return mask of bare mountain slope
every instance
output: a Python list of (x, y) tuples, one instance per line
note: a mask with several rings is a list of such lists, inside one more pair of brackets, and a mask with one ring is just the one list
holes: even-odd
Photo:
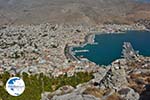
[(105, 22), (109, 22), (128, 23), (128, 21), (126, 17), (126, 14), (130, 14), (134, 11), (137, 4), (132, 2), (134, 0), (0, 0), (0, 24), (9, 24), (7, 23), (15, 24), (36, 24), (49, 22), (58, 23), (71, 23), (96, 24)]

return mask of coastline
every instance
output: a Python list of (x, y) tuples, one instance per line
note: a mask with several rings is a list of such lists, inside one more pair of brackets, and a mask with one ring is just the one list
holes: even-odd
[[(95, 37), (96, 35), (107, 34), (123, 34), (128, 31), (150, 31), (150, 30), (145, 28), (143, 29), (139, 29), (137, 26), (137, 30), (134, 26), (133, 29), (127, 29), (123, 30), (125, 29), (121, 30), (111, 30), (113, 32), (108, 31), (110, 30), (107, 31), (108, 30), (102, 31), (90, 32), (85, 36), (84, 41), (85, 42), (83, 42), (78, 46), (70, 46), (69, 50), (70, 48), (70, 52), (68, 52), (70, 56), (71, 54), (73, 57), (74, 58), (79, 59), (75, 61), (81, 61), (81, 58), (80, 57), (76, 57), (75, 55), (75, 51), (74, 53), (73, 48), (79, 47), (83, 47), (89, 44), (93, 45), (98, 43), (95, 42)], [(91, 61), (86, 58), (90, 63)]]
[(68, 46), (68, 43), (66, 46), (64, 50), (65, 55), (67, 59), (74, 61), (81, 61), (81, 59), (75, 56), (75, 51), (74, 53), (73, 48), (78, 47), (83, 47), (87, 45), (88, 44), (94, 44), (95, 43), (94, 39), (95, 41), (95, 35), (97, 34), (93, 33), (91, 33), (87, 34), (84, 38), (84, 42), (82, 42), (79, 46), (75, 45), (77, 46)]
[[(133, 25), (118, 25), (114, 24), (112, 25), (108, 25), (90, 26), (86, 27), (76, 26), (78, 27), (66, 26), (68, 27), (62, 26), (53, 25), (46, 23), (48, 24), (44, 24), (33, 26), (12, 26), (6, 27), (6, 29), (0, 31), (6, 38), (6, 36), (10, 36), (12, 41), (10, 41), (8, 37), (5, 39), (7, 44), (9, 44), (13, 45), (13, 46), (5, 45), (5, 42), (1, 45), (5, 47), (3, 51), (7, 51), (6, 52), (2, 52), (1, 55), (3, 59), (0, 63), (2, 71), (8, 71), (11, 73), (15, 73), (10, 70), (12, 66), (16, 66), (17, 73), (20, 72), (28, 72), (32, 74), (41, 72), (47, 74), (50, 72), (54, 73), (54, 75), (58, 76), (59, 74), (63, 74), (63, 72), (59, 73), (61, 69), (69, 68), (72, 62), (72, 65), (77, 66), (80, 62), (80, 64), (83, 63), (78, 61), (80, 61), (80, 57), (76, 57), (73, 51), (71, 50), (75, 47), (82, 47), (88, 44), (95, 44), (94, 38), (95, 39), (95, 34), (108, 34), (113, 33), (120, 30), (124, 31), (125, 30), (141, 30), (145, 28), (143, 26)], [(13, 44), (15, 40), (16, 42), (16, 37), (17, 39), (17, 43), (15, 42), (18, 47), (20, 46), (24, 49), (22, 50), (14, 45)], [(26, 55), (26, 60), (23, 61), (22, 58), (25, 57), (22, 55)], [(84, 61), (87, 61), (91, 64), (89, 60), (85, 59), (81, 59)], [(16, 52), (14, 52), (14, 47), (17, 52), (17, 55), (13, 55), (11, 54), (16, 54)], [(88, 65), (89, 64), (83, 62), (84, 66)], [(24, 36), (24, 38), (19, 39), (17, 36), (21, 37)], [(21, 41), (25, 41), (24, 42), (23, 44), (20, 45)], [(15, 34), (14, 36), (7, 33)], [(15, 62), (16, 63), (12, 63), (15, 58)], [(21, 66), (25, 66), (23, 70)], [(4, 57), (5, 55), (9, 57), (8, 58)], [(8, 50), (7, 47), (11, 47)], [(4, 60), (5, 64), (2, 64)], [(24, 52), (25, 51), (31, 51), (29, 52)], [(19, 58), (17, 60), (17, 57), (21, 57)], [(48, 68), (45, 66), (49, 66)], [(24, 47), (27, 46), (28, 48)], [(56, 72), (52, 71), (55, 70)], [(9, 65), (11, 63), (13, 64)], [(64, 64), (64, 66), (61, 65)], [(30, 44), (35, 44), (33, 45)], [(5, 70), (3, 69), (6, 68)]]

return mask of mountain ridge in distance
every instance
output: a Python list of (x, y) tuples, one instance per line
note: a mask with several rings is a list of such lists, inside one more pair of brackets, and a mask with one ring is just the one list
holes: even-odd
[(129, 24), (133, 22), (137, 19), (144, 18), (149, 19), (148, 15), (150, 15), (150, 11), (146, 10), (144, 7), (147, 5), (147, 9), (150, 9), (149, 4), (143, 4), (135, 2), (133, 0), (86, 0), (0, 0), (0, 24), (37, 24), (50, 22), (51, 23), (59, 23), (80, 24), (92, 24), (113, 23), (125, 23)]

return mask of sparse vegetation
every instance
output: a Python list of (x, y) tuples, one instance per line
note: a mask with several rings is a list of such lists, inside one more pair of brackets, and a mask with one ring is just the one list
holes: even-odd
[[(22, 76), (18, 75), (16, 75), (22, 77), (25, 83), (26, 87), (26, 88), (24, 92), (21, 96), (15, 97), (11, 96), (6, 92), (5, 87), (6, 86), (0, 86), (0, 100), (40, 100), (41, 96), (41, 93), (45, 91), (49, 91), (50, 92), (54, 91), (60, 87), (64, 86), (65, 85), (70, 85), (74, 87), (81, 83), (82, 83), (86, 82), (93, 78), (92, 73), (91, 74), (87, 73), (83, 73), (82, 72), (78, 73), (71, 77), (67, 77), (66, 75), (58, 77), (59, 78), (51, 78), (46, 76), (42, 74), (37, 75), (33, 75), (29, 76), (25, 73), (24, 72)], [(0, 75), (0, 81), (1, 81), (5, 84), (6, 82), (10, 77), (11, 76), (7, 73), (5, 73)]]

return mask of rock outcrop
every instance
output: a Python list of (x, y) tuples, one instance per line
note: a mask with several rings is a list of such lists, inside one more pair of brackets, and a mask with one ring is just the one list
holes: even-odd
[(91, 95), (84, 95), (72, 93), (70, 94), (68, 94), (59, 96), (55, 96), (50, 100), (101, 100)]
[(127, 88), (123, 88), (120, 90), (118, 92), (123, 100), (139, 100), (140, 96), (137, 92), (135, 92), (132, 88), (126, 87)]

